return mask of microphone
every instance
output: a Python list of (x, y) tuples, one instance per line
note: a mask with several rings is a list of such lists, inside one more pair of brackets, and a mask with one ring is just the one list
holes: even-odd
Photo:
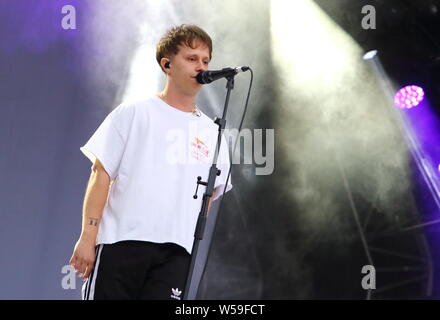
[(224, 68), (220, 70), (204, 71), (200, 72), (196, 77), (196, 80), (201, 84), (207, 84), (222, 78), (226, 77), (230, 77), (235, 75), (240, 72), (244, 72), (250, 69), (246, 66), (241, 66), (243, 67), (229, 68)]

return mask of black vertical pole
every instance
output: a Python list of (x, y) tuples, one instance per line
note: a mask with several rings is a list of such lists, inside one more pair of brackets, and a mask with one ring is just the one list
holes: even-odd
[[(217, 165), (218, 156), (220, 151), (222, 133), (226, 125), (226, 117), (231, 91), (234, 87), (234, 76), (225, 78), (228, 80), (226, 86), (227, 90), (222, 118), (215, 118), (214, 122), (219, 126), (218, 133), (217, 143), (212, 165), (210, 169), (207, 182), (201, 181), (201, 177), (198, 177), (196, 193), (194, 197), (197, 198), (197, 191), (199, 184), (207, 186), (203, 195), (202, 204), (199, 214), (194, 236), (194, 240), (191, 255), (191, 261), (185, 286), (183, 298), (185, 300), (194, 300), (198, 290), (198, 283), (193, 285), (192, 281), (200, 242), (203, 238), (207, 217), (208, 204), (214, 189), (216, 177), (222, 173), (218, 170)], [(222, 174), (228, 174), (226, 171)]]

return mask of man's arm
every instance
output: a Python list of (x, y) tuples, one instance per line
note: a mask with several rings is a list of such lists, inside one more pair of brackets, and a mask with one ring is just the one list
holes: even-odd
[(110, 178), (100, 161), (96, 159), (89, 179), (84, 199), (83, 210), (82, 231), (79, 239), (76, 244), (71, 258), (69, 262), (85, 280), (88, 277), (93, 269), (95, 258), (95, 244), (99, 226), (105, 204), (107, 200), (110, 183)]
[(213, 197), (209, 198), (208, 206), (207, 215), (209, 214), (212, 203), (212, 198)]

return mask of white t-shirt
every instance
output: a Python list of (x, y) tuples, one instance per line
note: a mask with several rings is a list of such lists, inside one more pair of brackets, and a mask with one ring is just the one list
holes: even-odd
[[(200, 185), (197, 199), (192, 198), (196, 188), (197, 177), (201, 176), (206, 183), (215, 151), (218, 131), (218, 126), (200, 110), (198, 116), (190, 112), (183, 112), (167, 104), (156, 96), (145, 100), (133, 103), (122, 103), (109, 114), (84, 146), (79, 149), (94, 163), (97, 157), (102, 163), (112, 182), (99, 227), (96, 244), (117, 242), (125, 240), (138, 240), (159, 243), (171, 242), (181, 245), (190, 253), (193, 245), (195, 228), (206, 186)], [(221, 171), (221, 175), (217, 176), (212, 201), (222, 194), (230, 166), (229, 153), (226, 139), (223, 135), (217, 166)], [(230, 190), (232, 186), (230, 177), (226, 191)]]

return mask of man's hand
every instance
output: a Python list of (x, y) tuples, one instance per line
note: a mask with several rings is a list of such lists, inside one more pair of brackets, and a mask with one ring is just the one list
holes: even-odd
[(208, 207), (208, 211), (207, 209), (208, 213), (209, 214), (211, 208), (212, 202), (212, 198), (209, 198)]
[(80, 237), (75, 246), (71, 259), (69, 260), (69, 264), (73, 267), (78, 274), (78, 276), (83, 278), (83, 281), (87, 279), (93, 269), (96, 256), (95, 251), (95, 242), (85, 238)]

